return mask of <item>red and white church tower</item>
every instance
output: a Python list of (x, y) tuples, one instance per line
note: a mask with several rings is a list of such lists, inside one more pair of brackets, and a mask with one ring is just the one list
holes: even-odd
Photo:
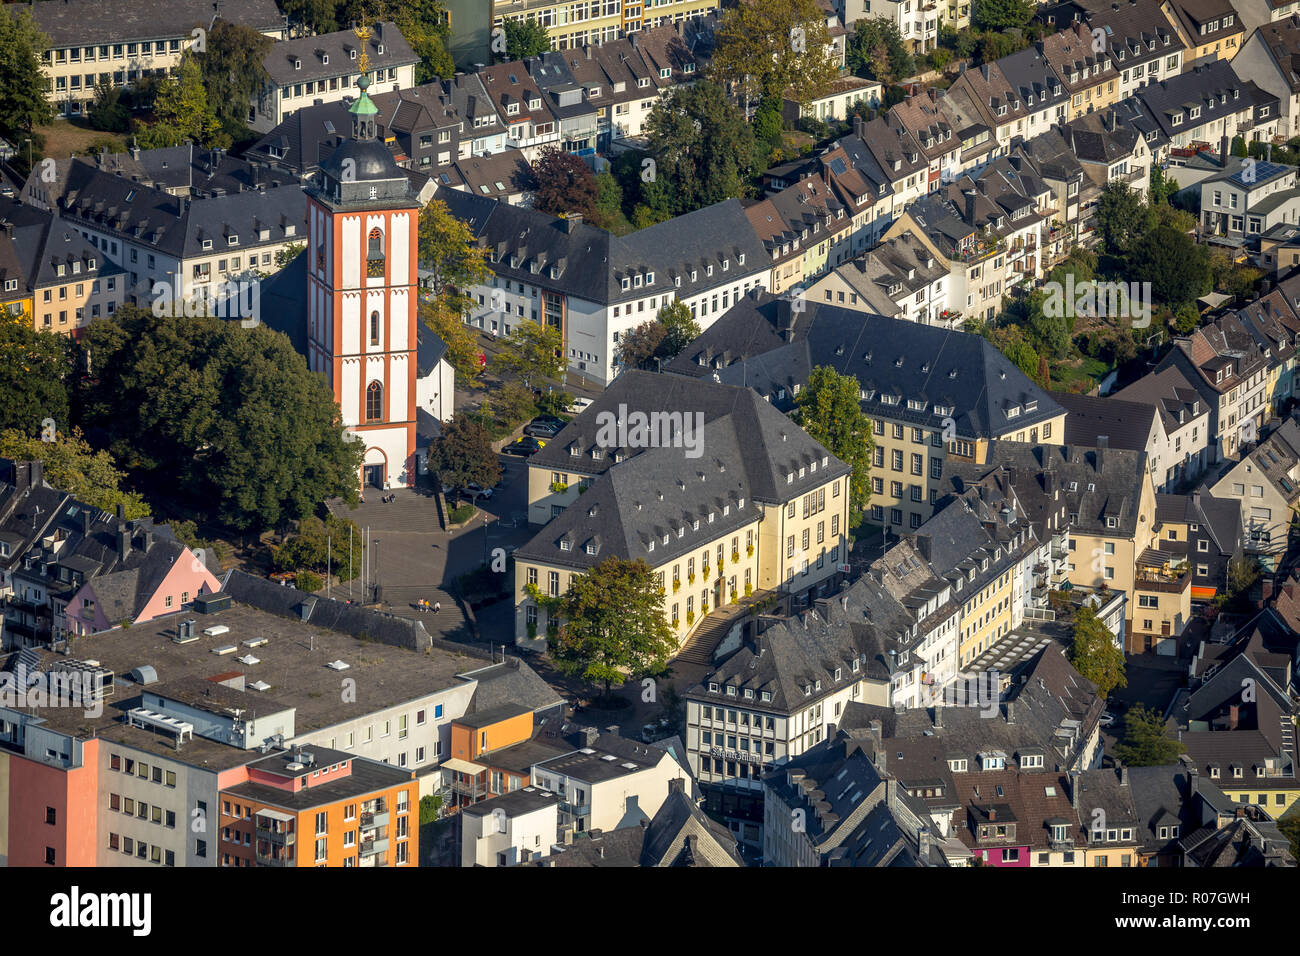
[(376, 134), (377, 108), (367, 95), (368, 77), (362, 63), (358, 97), (350, 110), (353, 120), (352, 138), (340, 145), (320, 169), (319, 182), (308, 189), (307, 346), (309, 367), (324, 374), (340, 407), (344, 425), (366, 448), (359, 480), (364, 488), (411, 487), (416, 479), (418, 252), (418, 203), (406, 178)]

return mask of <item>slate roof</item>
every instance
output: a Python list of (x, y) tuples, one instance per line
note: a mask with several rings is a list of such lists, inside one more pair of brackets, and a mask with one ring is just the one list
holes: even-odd
[[(820, 600), (813, 608), (772, 625), (714, 667), (685, 695), (692, 699), (716, 703), (743, 701), (746, 708), (773, 714), (792, 714), (828, 694), (860, 680), (887, 682), (891, 673), (889, 649), (899, 646), (913, 620), (904, 607), (870, 577), (863, 577), (831, 600)], [(727, 693), (727, 687), (737, 688), (734, 696)], [(711, 683), (719, 686), (717, 691), (709, 690)]]
[(931, 823), (925, 805), (908, 794), (898, 781), (881, 772), (862, 743), (850, 737), (840, 736), (821, 742), (766, 776), (763, 783), (790, 808), (804, 810), (805, 833), (826, 866), (870, 867), (944, 865), (940, 854), (921, 860), (920, 835)]
[[(1195, 773), (1189, 776), (1187, 764), (1180, 762), (1162, 766), (1134, 767), (1128, 769), (1130, 790), (1138, 820), (1137, 834), (1140, 851), (1148, 854), (1180, 852), (1179, 838), (1168, 835), (1162, 839), (1159, 835), (1159, 827), (1180, 826), (1180, 834), (1190, 834), (1200, 823), (1198, 800), (1190, 785)], [(1210, 781), (1200, 777), (1196, 786), (1218, 791)], [(1228, 799), (1219, 791), (1218, 795), (1225, 804)]]
[[(234, 252), (304, 238), (306, 222), (306, 197), (300, 185), (286, 185), (219, 196), (192, 198), (179, 197), (102, 170), (83, 160), (73, 159), (60, 168), (59, 191), (49, 199), (70, 223), (114, 233), (174, 257), (187, 258), (228, 250)], [(226, 244), (231, 234), (239, 238), (236, 246)], [(211, 249), (203, 249), (203, 241), (212, 241)], [(264, 229), (267, 238), (259, 238)]]
[[(1146, 452), (1126, 449), (1055, 445), (1035, 445), (999, 440), (990, 444), (986, 465), (975, 465), (949, 460), (945, 462), (945, 480), (950, 480), (959, 488), (1000, 468), (1004, 468), (1037, 528), (1045, 510), (1055, 511), (1059, 503), (1078, 518), (1071, 524), (1081, 533), (1125, 538), (1136, 534), (1142, 487), (1146, 470)], [(1116, 518), (1115, 528), (1108, 525), (1107, 518)], [(1059, 499), (1053, 497), (1052, 489), (1060, 492)]]
[[(357, 70), (357, 57), (361, 56), (361, 41), (352, 29), (284, 40), (274, 44), (263, 59), (262, 64), (273, 84), (281, 87), (293, 84), (344, 75), (351, 77)], [(376, 71), (416, 64), (419, 60), (395, 23), (381, 21), (371, 25), (372, 34), (366, 46), (370, 67)]]
[(1081, 767), (1084, 746), (1096, 727), (1105, 703), (1093, 684), (1073, 669), (1058, 646), (1049, 645), (1011, 670), (999, 709), (993, 717), (985, 716), (985, 707), (961, 706), (896, 710), (853, 702), (846, 704), (840, 727), (855, 736), (870, 739), (872, 721), (879, 721), (887, 769), (906, 786), (925, 780), (948, 781), (947, 795), (935, 805), (954, 807), (948, 759), (965, 759), (974, 767), (979, 753), (1000, 750), (1010, 758), (1023, 751), (1044, 754), (1044, 770), (1062, 772)]
[(294, 182), (293, 177), (282, 171), (261, 167), (217, 149), (196, 148), (192, 142), (181, 146), (152, 149), (135, 149), (121, 153), (99, 153), (85, 159), (104, 171), (183, 196), (217, 195), (262, 187), (266, 188)]
[[(516, 558), (587, 569), (612, 554), (657, 566), (697, 547), (702, 534), (707, 541), (756, 520), (758, 502), (775, 504), (790, 500), (850, 470), (780, 412), (760, 400), (752, 391), (708, 382), (629, 369), (529, 461), (531, 467), (597, 476), (584, 493), (516, 553)], [(683, 438), (677, 447), (639, 447), (634, 421), (629, 431), (627, 448), (610, 447), (619, 437), (605, 423), (616, 421), (623, 413), (677, 415)], [(651, 424), (655, 444), (672, 436)], [(688, 457), (695, 446), (700, 457)]]
[[(208, 28), (215, 17), (212, 0), (179, 0), (158, 6), (142, 6), (134, 0), (49, 0), (30, 6), (35, 22), (49, 38), (52, 48), (120, 42), (188, 37), (195, 26)], [(218, 13), (223, 20), (262, 31), (283, 30), (284, 20), (273, 0), (222, 0)]]
[[(1144, 86), (1135, 92), (1134, 97), (1158, 127), (1160, 133), (1166, 140), (1192, 129), (1216, 122), (1226, 116), (1254, 110), (1258, 105), (1273, 105), (1277, 98), (1261, 90), (1252, 82), (1242, 80), (1228, 61), (1216, 59), (1202, 63), (1191, 70)], [(1191, 106), (1201, 107), (1200, 118), (1192, 119), (1190, 113)], [(1181, 114), (1181, 122), (1175, 127), (1172, 122), (1174, 114)], [(1217, 149), (1220, 144), (1216, 141), (1210, 144)], [(1198, 35), (1196, 42), (1203, 42)]]
[[(491, 267), (499, 277), (541, 285), (596, 304), (607, 305), (637, 299), (661, 289), (684, 298), (734, 281), (764, 268), (768, 259), (738, 200), (730, 199), (620, 237), (583, 222), (561, 219), (536, 210), (500, 203), (485, 205), (484, 199), (452, 190), (438, 194), (455, 216), (468, 224), (487, 253)], [(653, 273), (654, 284), (633, 286), (634, 276), (646, 280)]]
[[(53, 214), (21, 202), (0, 206), (0, 286), (9, 279), (18, 279), (19, 287), (30, 294), (42, 288), (77, 281), (92, 282), (102, 277), (118, 276), (124, 273), (122, 267), (107, 257), (69, 223)], [(60, 277), (56, 269), (62, 264), (65, 273)]]
[(535, 187), (536, 182), (532, 167), (518, 149), (510, 149), (492, 155), (476, 156), (454, 162), (450, 173), (437, 174), (441, 185), (458, 185), (449, 177), (456, 176), (467, 192), (496, 200), (505, 201), (512, 197), (531, 193)]
[[(1059, 405), (981, 336), (808, 301), (803, 313), (793, 313), (788, 302), (764, 293), (751, 293), (714, 323), (667, 366), (671, 372), (702, 377), (715, 370), (722, 382), (750, 387), (784, 409), (793, 406), (793, 385), (805, 382), (813, 366), (830, 365), (840, 373), (856, 377), (864, 394), (861, 404), (868, 415), (910, 422), (918, 426), (942, 429), (944, 418), (952, 418), (959, 438), (987, 438), (1027, 428), (1063, 413)], [(793, 323), (791, 341), (786, 348), (780, 328)], [(766, 368), (754, 360), (770, 352)], [(923, 409), (910, 408), (910, 401), (923, 402)], [(895, 397), (897, 403), (887, 404), (881, 396)], [(1013, 407), (1020, 414), (1007, 417)]]
[[(1175, 364), (1151, 372), (1108, 397), (1107, 401), (1142, 403), (1153, 405), (1160, 413), (1162, 426), (1166, 434), (1170, 434), (1195, 418), (1209, 415), (1210, 409), (1197, 390), (1188, 379), (1182, 368)], [(1071, 425), (1067, 417), (1067, 431)]]
[(512, 657), (476, 670), (465, 672), (465, 676), (475, 678), (478, 682), (469, 710), (469, 714), (479, 714), (507, 706), (523, 707), (535, 713), (548, 711), (563, 705), (563, 699), (530, 667), (517, 658)]
[(1157, 414), (1156, 409), (1149, 404), (1064, 392), (1051, 392), (1052, 398), (1066, 410), (1067, 414), (1063, 439), (1065, 444), (1095, 446), (1099, 436), (1106, 436), (1110, 447), (1145, 451)]

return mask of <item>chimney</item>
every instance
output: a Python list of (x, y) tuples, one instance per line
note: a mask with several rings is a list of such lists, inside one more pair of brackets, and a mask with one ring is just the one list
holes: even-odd
[(1228, 725), (1228, 730), (1237, 730), (1239, 721), (1239, 706), (1236, 704), (1231, 704), (1229, 708)]
[(125, 510), (124, 505), (120, 503), (116, 505), (115, 513), (119, 522), (125, 521)]
[(577, 227), (582, 224), (583, 218), (581, 214), (571, 212), (566, 214), (564, 221), (564, 231), (569, 234), (576, 232)]
[(117, 551), (119, 560), (125, 560), (130, 551), (131, 545), (131, 532), (124, 526), (119, 525), (117, 532)]
[(997, 812), (995, 807), (990, 806), (988, 810), (988, 818), (990, 822), (997, 821)]
[(1079, 807), (1079, 775), (1078, 771), (1069, 771), (1070, 795), (1072, 807), (1077, 811)]
[(975, 226), (976, 193), (974, 189), (967, 189), (962, 192), (965, 200), (965, 218), (967, 225)]
[(84, 536), (89, 536), (91, 532), (92, 516), (91, 511), (87, 508), (83, 507), (81, 511), (82, 519), (82, 532)]
[(1123, 787), (1127, 787), (1129, 782), (1128, 779), (1128, 770), (1127, 766), (1120, 765), (1119, 770), (1119, 775), (1120, 785)]
[(1227, 135), (1223, 135), (1220, 141), (1220, 161), (1223, 168), (1227, 169), (1230, 153), (1230, 141)]
[(143, 549), (145, 553), (149, 552), (153, 544), (153, 531), (151, 527), (143, 531)]
[(1015, 701), (1007, 701), (1005, 705), (1006, 713), (1006, 723), (1011, 724), (1015, 723)]
[(589, 726), (581, 729), (579, 736), (580, 736), (584, 747), (594, 747), (599, 736), (599, 732), (597, 728)]
[(1095, 467), (1098, 474), (1102, 474), (1104, 462), (1104, 453), (1108, 446), (1108, 436), (1104, 435), (1099, 435), (1096, 440)]
[(765, 649), (762, 635), (758, 634), (755, 634), (752, 640), (753, 650), (754, 657), (761, 657), (763, 654)]
[(931, 848), (931, 834), (928, 827), (922, 826), (918, 833), (918, 855), (923, 864), (929, 859)]
[(936, 705), (933, 709), (933, 728), (936, 732), (942, 730), (942, 713), (943, 707)]
[(861, 116), (855, 114), (853, 121), (853, 132), (855, 136), (860, 139), (862, 138), (863, 120)]

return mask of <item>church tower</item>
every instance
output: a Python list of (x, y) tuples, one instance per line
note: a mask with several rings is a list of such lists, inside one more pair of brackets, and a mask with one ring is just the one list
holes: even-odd
[(378, 109), (368, 96), (368, 28), (364, 23), (356, 32), (361, 41), (357, 100), (351, 105), (352, 135), (320, 166), (319, 182), (308, 188), (308, 367), (325, 375), (349, 432), (365, 445), (365, 456), (359, 477), (363, 490), (414, 485), (416, 476), (417, 278), (419, 205), (404, 174), (375, 134)]

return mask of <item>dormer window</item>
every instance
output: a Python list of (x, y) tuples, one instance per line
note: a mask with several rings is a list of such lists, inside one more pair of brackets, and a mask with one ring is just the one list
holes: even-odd
[(322, 65), (328, 65), (329, 61), (329, 54), (322, 54)]
[(294, 62), (294, 70), (300, 70), (302, 65), (301, 59), (295, 57)]

